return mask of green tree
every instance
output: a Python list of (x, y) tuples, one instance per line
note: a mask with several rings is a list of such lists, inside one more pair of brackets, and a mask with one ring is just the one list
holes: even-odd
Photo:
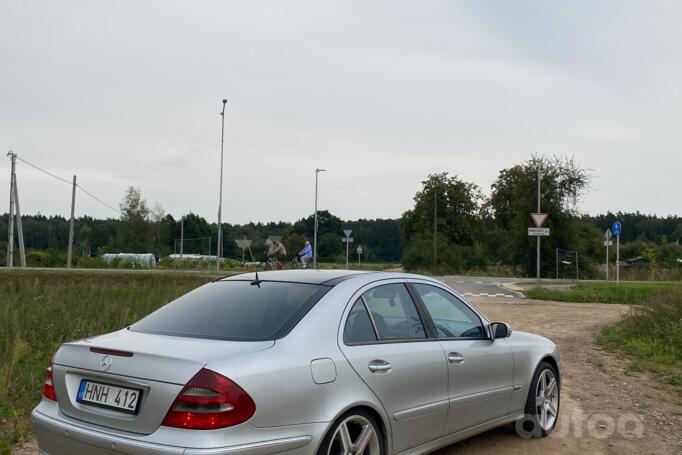
[(422, 184), (422, 188), (414, 197), (415, 206), (403, 214), (401, 220), (401, 228), (406, 248), (403, 261), (407, 267), (416, 268), (433, 266), (433, 246), (434, 214), (439, 235), (437, 250), (439, 268), (461, 268), (463, 263), (462, 255), (464, 251), (463, 247), (472, 247), (482, 237), (483, 225), (481, 210), (484, 198), (480, 190), (475, 184), (463, 181), (456, 176), (450, 176), (446, 173), (431, 174)]
[(530, 213), (537, 211), (537, 188), (538, 170), (541, 171), (541, 191), (542, 211), (550, 215), (544, 226), (551, 228), (551, 236), (544, 239), (541, 243), (543, 260), (540, 268), (545, 276), (554, 270), (554, 248), (576, 250), (580, 243), (577, 226), (577, 204), (589, 185), (590, 175), (571, 158), (555, 157), (549, 158), (534, 156), (528, 161), (501, 171), (492, 186), (488, 210), (493, 218), (493, 223), (496, 235), (503, 237), (499, 245), (499, 252), (503, 262), (513, 265), (521, 265), (529, 275), (535, 272), (536, 238), (527, 236), (527, 228), (532, 224)]
[(152, 245), (152, 227), (150, 221), (150, 210), (146, 200), (142, 198), (140, 190), (131, 186), (128, 189), (120, 205), (120, 209), (121, 215), (118, 230), (118, 245), (124, 252), (139, 253), (146, 253), (151, 251)]

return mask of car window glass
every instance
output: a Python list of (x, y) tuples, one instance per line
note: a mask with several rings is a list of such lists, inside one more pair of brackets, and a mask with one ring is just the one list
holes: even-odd
[(133, 331), (199, 338), (252, 341), (272, 340), (285, 336), (330, 288), (326, 286), (296, 283), (262, 281), (258, 286), (252, 285), (250, 281), (217, 281), (205, 285), (176, 299), (130, 327), (129, 330)]
[(484, 331), (480, 318), (468, 307), (461, 301), (453, 295), (442, 289), (434, 286), (419, 284), (414, 284), (415, 289), (422, 300), (430, 316), (433, 321), (439, 338), (470, 337), (480, 338), (484, 336)]
[(381, 339), (389, 340), (394, 339), (414, 339), (427, 338), (423, 325), (416, 308), (406, 288), (403, 284), (398, 283), (379, 286), (368, 291), (363, 295), (371, 314)]
[(364, 305), (361, 299), (358, 299), (353, 306), (347, 318), (344, 330), (344, 343), (356, 343), (378, 341), (371, 321)]

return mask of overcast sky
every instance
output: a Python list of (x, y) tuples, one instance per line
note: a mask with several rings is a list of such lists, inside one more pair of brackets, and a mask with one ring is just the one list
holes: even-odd
[[(514, 165), (535, 153), (569, 155), (594, 172), (593, 188), (580, 205), (582, 212), (639, 211), (663, 215), (682, 214), (680, 187), (682, 164), (682, 3), (671, 1), (425, 1), (167, 1), (51, 1), (3, 0), (0, 13), (0, 213), (7, 210), (9, 179), (7, 150), (66, 179), (77, 173), (80, 185), (115, 207), (129, 185), (139, 187), (150, 204), (156, 201), (176, 217), (191, 210), (213, 221), (217, 217), (221, 98), (229, 98), (226, 117), (224, 221), (233, 222), (299, 219), (313, 212), (315, 167), (321, 167), (319, 206), (345, 219), (398, 217), (408, 208), (427, 173), (444, 170), (480, 185), (486, 193), (500, 169)], [(18, 178), (23, 213), (69, 214), (70, 187), (19, 163)], [(76, 214), (116, 218), (117, 214), (79, 192)]]

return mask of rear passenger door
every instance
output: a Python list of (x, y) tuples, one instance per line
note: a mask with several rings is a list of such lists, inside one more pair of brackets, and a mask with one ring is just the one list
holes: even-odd
[(448, 372), (442, 349), (434, 338), (430, 338), (417, 308), (404, 282), (378, 285), (366, 290), (353, 302), (344, 322), (341, 349), (353, 368), (378, 397), (391, 419), (394, 453), (398, 453), (442, 436), (448, 409)]

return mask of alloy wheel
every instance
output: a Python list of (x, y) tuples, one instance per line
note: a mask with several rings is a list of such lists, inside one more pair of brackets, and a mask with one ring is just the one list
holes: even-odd
[(327, 455), (380, 455), (380, 446), (377, 432), (372, 423), (365, 417), (358, 415), (353, 415), (343, 420), (338, 426), (333, 434)]
[(558, 416), (559, 390), (555, 374), (549, 369), (543, 370), (538, 379), (535, 396), (536, 416), (541, 427), (544, 431), (548, 431), (552, 429)]

